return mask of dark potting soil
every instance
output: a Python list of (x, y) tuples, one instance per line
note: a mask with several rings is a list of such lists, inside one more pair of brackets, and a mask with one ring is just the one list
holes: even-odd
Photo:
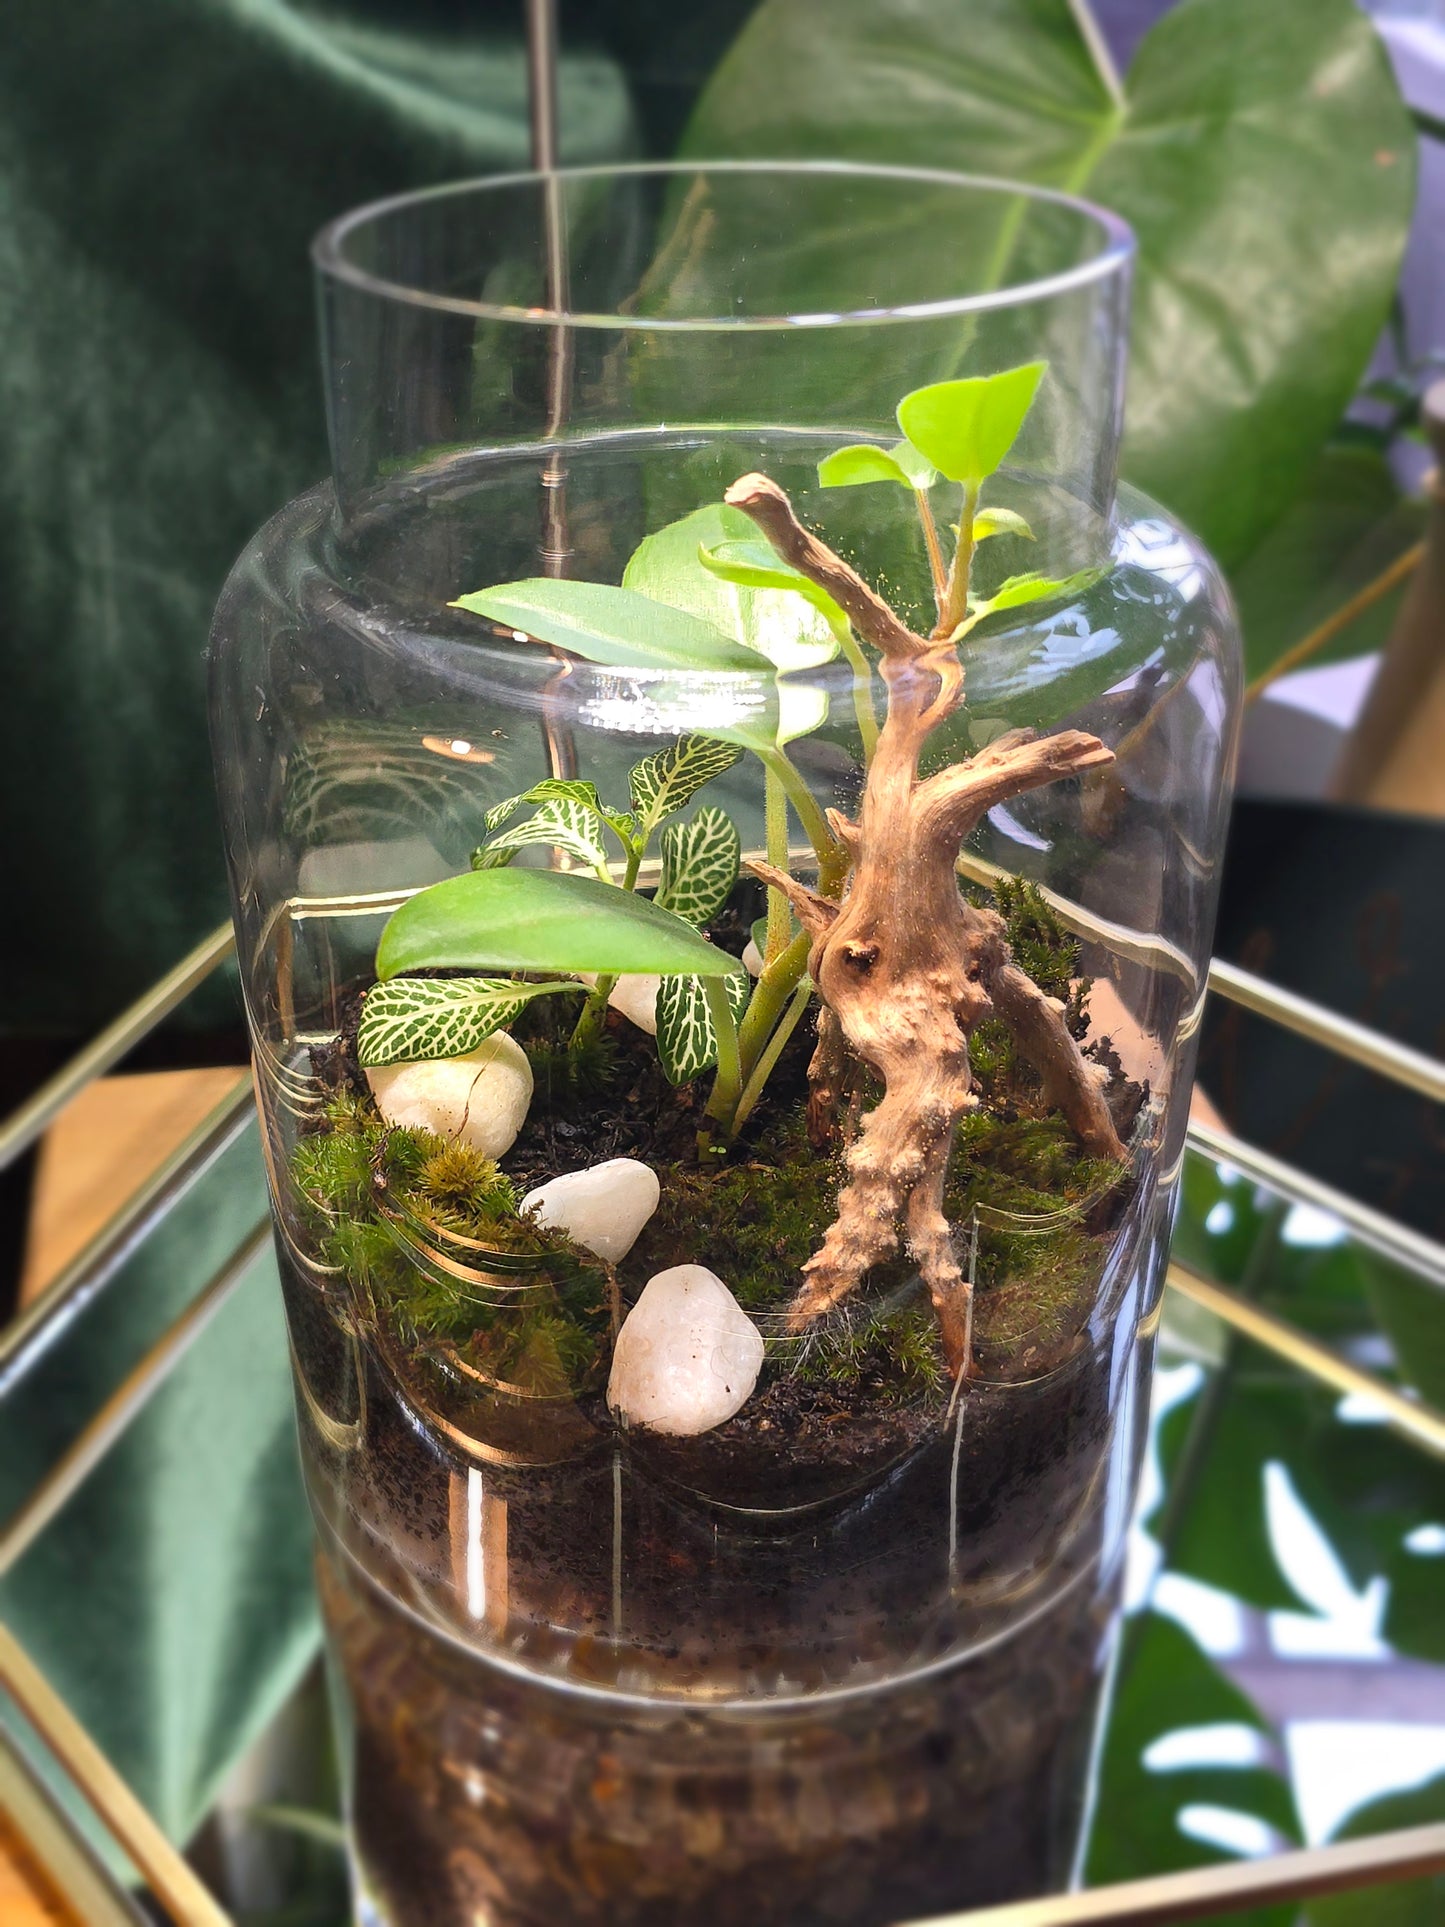
[(1114, 1605), (1114, 1586), (1082, 1585), (1014, 1639), (932, 1676), (831, 1703), (730, 1712), (594, 1700), (505, 1673), (425, 1631), (353, 1570), (323, 1556), (320, 1569), (322, 1599), (347, 1682), (354, 1734), (352, 1815), (359, 1863), (384, 1919), (401, 1927), (468, 1927), (481, 1917), (499, 1927), (778, 1927), (862, 1927), (1035, 1893), (1061, 1883), (1077, 1830), (1087, 1744)]

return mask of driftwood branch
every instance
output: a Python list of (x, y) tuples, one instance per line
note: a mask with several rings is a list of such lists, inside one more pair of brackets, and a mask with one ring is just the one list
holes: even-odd
[(956, 1374), (968, 1372), (968, 1286), (955, 1254), (943, 1199), (956, 1122), (973, 1102), (968, 1039), (982, 1018), (995, 1013), (1005, 1022), (1086, 1149), (1097, 1155), (1125, 1156), (1100, 1089), (1057, 1009), (1013, 962), (999, 916), (966, 903), (954, 870), (961, 841), (989, 809), (1027, 790), (1112, 761), (1112, 752), (1095, 737), (1074, 730), (1041, 739), (1011, 731), (967, 762), (920, 781), (918, 760), (929, 735), (962, 699), (964, 674), (955, 643), (916, 635), (857, 573), (799, 523), (786, 494), (766, 477), (749, 474), (727, 491), (727, 502), (748, 514), (784, 560), (833, 597), (862, 637), (880, 651), (889, 707), (871, 762), (856, 825), (832, 813), (829, 822), (855, 858), (851, 885), (840, 906), (769, 865), (754, 861), (752, 872), (785, 892), (812, 944), (808, 965), (825, 1007), (810, 1075), (809, 1127), (815, 1143), (824, 1141), (844, 1075), (844, 1042), (883, 1079), (884, 1092), (846, 1152), (849, 1177), (822, 1245), (807, 1264), (790, 1316), (797, 1329), (849, 1296), (869, 1269), (906, 1243), (930, 1292), (947, 1355)]

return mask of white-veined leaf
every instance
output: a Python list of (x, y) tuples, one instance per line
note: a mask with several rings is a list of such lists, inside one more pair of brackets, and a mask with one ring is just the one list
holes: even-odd
[(740, 748), (694, 733), (636, 764), (629, 774), (631, 797), (642, 828), (650, 832), (662, 819), (679, 811), (703, 785), (732, 767), (742, 758)]
[(521, 984), (508, 979), (469, 978), (427, 979), (400, 977), (373, 986), (366, 994), (358, 1034), (358, 1057), (363, 1066), (377, 1068), (393, 1064), (462, 1056), (476, 1049), (488, 1036), (513, 1020), (529, 1001), (538, 996), (582, 989), (579, 984), (568, 982)]
[(661, 873), (654, 901), (700, 929), (727, 903), (738, 877), (741, 848), (740, 834), (724, 810), (704, 805), (690, 821), (668, 825), (661, 838)]
[[(716, 1034), (703, 980), (695, 977), (668, 977), (661, 979), (656, 1002), (657, 1040), (660, 1061), (668, 1080), (676, 1086), (690, 1082), (717, 1060)], [(750, 991), (750, 979), (741, 971), (722, 980), (735, 1020), (745, 1008)]]
[(524, 805), (557, 799), (571, 801), (603, 814), (595, 786), (584, 780), (547, 778), (523, 792), (499, 802), (485, 812), (484, 823), (488, 833), (494, 832)]
[(608, 857), (602, 838), (602, 818), (591, 806), (562, 797), (541, 804), (530, 819), (497, 835), (472, 854), (473, 870), (495, 869), (509, 863), (517, 850), (531, 845), (556, 847), (594, 870), (603, 871)]

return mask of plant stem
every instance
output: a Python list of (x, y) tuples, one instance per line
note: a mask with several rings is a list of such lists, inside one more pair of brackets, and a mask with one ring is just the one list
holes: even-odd
[(957, 529), (957, 544), (948, 576), (943, 602), (934, 636), (938, 640), (949, 637), (966, 618), (972, 559), (975, 545), (973, 530), (979, 492), (979, 484), (971, 483), (965, 486), (963, 507)]
[[(599, 975), (584, 1004), (568, 1044), (568, 1052), (574, 1054), (595, 1042), (605, 1022), (608, 1000), (618, 980), (618, 973)], [(621, 888), (629, 891), (634, 890), (645, 848), (645, 839), (640, 838), (629, 846), (627, 863)]]
[(782, 1052), (813, 997), (813, 988), (810, 982), (803, 980), (797, 984), (784, 1014), (748, 1076), (731, 1119), (729, 1133), (734, 1136), (743, 1127), (755, 1106)]
[(800, 773), (781, 749), (776, 748), (769, 752), (758, 751), (767, 770), (774, 772), (788, 800), (793, 806), (818, 859), (820, 892), (827, 897), (837, 897), (849, 866), (848, 852), (834, 838), (821, 808), (809, 790)]
[(743, 1084), (738, 1028), (721, 978), (707, 977), (703, 981), (717, 1044), (717, 1074), (706, 1114), (727, 1126), (736, 1111)]
[(942, 621), (947, 590), (947, 571), (931, 506), (926, 489), (914, 489), (915, 499), (929, 561), (938, 620)]
[(785, 1005), (806, 969), (812, 939), (801, 930), (759, 978), (738, 1031), (740, 1053), (745, 1074), (749, 1075), (761, 1056), (767, 1040)]
[[(779, 869), (786, 869), (788, 864), (787, 797), (776, 773), (765, 765), (765, 839), (768, 861)], [(791, 920), (790, 909), (782, 892), (770, 886), (767, 891), (767, 924), (764, 951), (764, 966), (773, 962), (787, 944)]]
[[(852, 690), (854, 711), (863, 745), (865, 771), (871, 764), (878, 740), (879, 729), (872, 687), (872, 668), (848, 624), (844, 623), (834, 629), (841, 652), (853, 672)], [(780, 860), (769, 853), (769, 860), (786, 868), (786, 855)]]

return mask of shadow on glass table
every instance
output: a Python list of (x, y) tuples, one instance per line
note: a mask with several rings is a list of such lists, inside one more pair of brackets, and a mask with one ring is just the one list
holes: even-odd
[[(1432, 1927), (1445, 1908), (1445, 1248), (1217, 1131), (1192, 1128), (1160, 1340), (1144, 1501), (1130, 1554), (1129, 1607), (1098, 1757), (1087, 1851), (1075, 1893), (951, 1917), (981, 1927), (1223, 1919), (1270, 1927)], [(18, 1836), (60, 1906), (89, 1927), (120, 1921), (340, 1927), (351, 1918), (344, 1836), (312, 1587), (310, 1526), (295, 1457), (290, 1376), (255, 1117), (247, 1088), (231, 1093), (0, 1340), (0, 1842)], [(1431, 1098), (1445, 1094), (1441, 1067), (1223, 965), (1210, 988)], [(1, 1162), (225, 956), (221, 934), (173, 973), (172, 1002), (153, 997), (0, 1132)]]

